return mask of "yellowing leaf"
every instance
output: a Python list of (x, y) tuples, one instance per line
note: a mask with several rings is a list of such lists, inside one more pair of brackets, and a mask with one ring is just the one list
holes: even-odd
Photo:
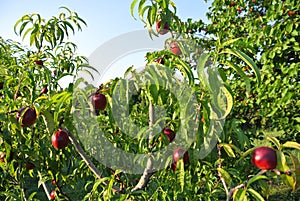
[(287, 142), (282, 145), (282, 147), (287, 148), (292, 148), (299, 149), (300, 151), (300, 144), (296, 142), (290, 141)]

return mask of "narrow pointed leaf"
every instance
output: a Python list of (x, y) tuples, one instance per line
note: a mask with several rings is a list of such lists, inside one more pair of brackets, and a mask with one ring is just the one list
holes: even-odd
[(239, 58), (243, 60), (244, 62), (250, 66), (250, 67), (254, 72), (257, 78), (258, 82), (259, 85), (261, 82), (261, 78), (259, 69), (255, 63), (249, 56), (242, 52), (238, 50), (228, 49), (229, 48), (225, 49), (220, 53), (226, 53), (234, 55)]

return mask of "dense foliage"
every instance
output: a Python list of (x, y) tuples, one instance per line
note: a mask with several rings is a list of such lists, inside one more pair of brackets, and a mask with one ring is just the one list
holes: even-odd
[[(75, 13), (64, 7), (61, 15), (45, 20), (38, 14), (26, 14), (15, 24), (15, 33), (24, 38), (29, 37), (29, 48), (13, 41), (0, 38), (0, 188), (0, 200), (7, 200), (192, 200), (265, 200), (270, 194), (270, 182), (275, 180), (282, 182), (295, 192), (300, 187), (299, 138), (299, 90), (299, 5), (295, 1), (240, 1), (214, 0), (207, 14), (210, 24), (205, 24), (202, 20), (188, 19), (185, 23), (176, 15), (176, 3), (168, 0), (132, 0), (131, 12), (135, 18), (136, 11), (148, 30), (151, 37), (157, 37), (156, 23), (167, 24), (165, 33), (170, 32), (171, 36), (166, 42), (166, 50), (150, 52), (146, 55), (148, 63), (142, 74), (130, 68), (124, 76), (131, 79), (116, 78), (96, 87), (76, 77), (82, 71), (93, 77), (97, 74), (97, 70), (88, 65), (87, 58), (76, 55), (76, 45), (66, 41), (66, 37), (87, 23)], [(99, 147), (97, 140), (105, 144), (131, 153), (151, 155), (147, 162), (155, 161), (155, 153), (167, 147), (173, 148), (160, 166), (161, 170), (148, 173), (152, 165), (145, 167), (144, 173), (138, 174), (102, 164), (100, 158), (108, 156), (101, 152), (95, 157)], [(251, 164), (250, 157), (253, 150), (260, 145), (272, 146), (277, 155), (277, 170), (260, 170)], [(172, 156), (173, 151), (186, 143), (190, 143), (182, 159)], [(107, 99), (95, 112), (95, 100), (91, 101), (95, 94), (103, 94)], [(64, 136), (69, 135), (69, 140), (63, 139), (63, 146), (58, 145), (52, 135), (63, 131)], [(121, 161), (133, 167), (134, 163), (111, 152), (109, 160)], [(164, 127), (175, 132), (175, 140), (164, 132)], [(59, 85), (66, 79), (73, 81), (66, 87)], [(177, 51), (169, 51), (175, 41)], [(172, 76), (176, 72), (182, 75), (181, 79)], [(93, 135), (100, 129), (103, 135)]]

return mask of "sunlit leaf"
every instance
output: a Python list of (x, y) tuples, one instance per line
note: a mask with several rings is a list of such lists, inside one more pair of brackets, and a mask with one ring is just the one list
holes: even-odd
[(265, 200), (258, 192), (251, 188), (247, 189), (248, 192), (254, 197), (256, 197), (254, 198), (258, 201), (265, 201)]

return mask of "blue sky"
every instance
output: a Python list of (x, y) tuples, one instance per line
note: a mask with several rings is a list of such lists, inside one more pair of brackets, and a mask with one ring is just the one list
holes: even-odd
[[(15, 22), (25, 14), (34, 13), (38, 13), (46, 19), (52, 16), (56, 16), (60, 12), (59, 7), (61, 6), (65, 6), (78, 13), (87, 23), (89, 27), (84, 27), (82, 32), (77, 32), (75, 36), (70, 38), (70, 39), (78, 45), (78, 53), (85, 56), (89, 56), (99, 45), (112, 38), (121, 34), (135, 30), (142, 29), (144, 26), (140, 20), (134, 20), (130, 14), (130, 5), (133, 0), (113, 0), (109, 1), (99, 0), (43, 0), (45, 1), (37, 0), (8, 0), (0, 2), (0, 19), (1, 23), (0, 36), (6, 39), (12, 39), (21, 42), (21, 38), (15, 35), (13, 28)], [(183, 19), (190, 18), (206, 20), (205, 14), (209, 5), (202, 0), (174, 0), (177, 6), (179, 16)]]

